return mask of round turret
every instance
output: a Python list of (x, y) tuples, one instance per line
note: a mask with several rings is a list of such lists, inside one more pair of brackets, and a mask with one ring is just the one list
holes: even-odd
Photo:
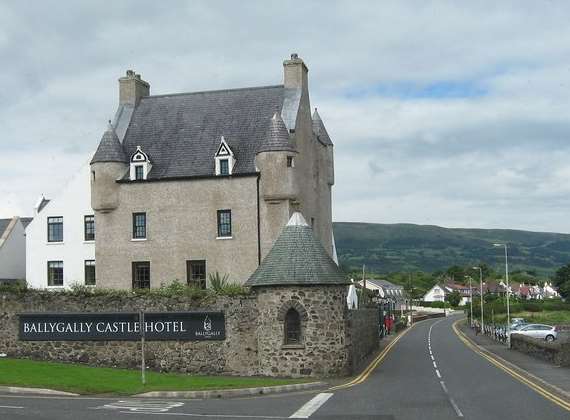
[(91, 202), (92, 208), (96, 211), (109, 212), (118, 207), (118, 194), (119, 186), (116, 181), (125, 175), (129, 167), (127, 156), (111, 123), (109, 121), (109, 126), (102, 138), (97, 150), (90, 163), (91, 169)]

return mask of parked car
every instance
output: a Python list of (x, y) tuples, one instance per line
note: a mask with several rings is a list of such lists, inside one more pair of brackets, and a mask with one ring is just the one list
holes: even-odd
[(517, 331), (528, 325), (528, 323), (524, 322), (520, 322), (522, 323), (511, 324), (510, 330), (513, 331)]
[(511, 318), (511, 326), (518, 325), (516, 324), (526, 323), (525, 319), (524, 318), (520, 318), (516, 317), (515, 318)]
[(535, 338), (543, 339), (547, 341), (551, 342), (557, 339), (558, 333), (556, 327), (548, 325), (540, 324), (529, 324), (523, 326), (519, 329), (512, 331), (512, 333), (519, 334)]

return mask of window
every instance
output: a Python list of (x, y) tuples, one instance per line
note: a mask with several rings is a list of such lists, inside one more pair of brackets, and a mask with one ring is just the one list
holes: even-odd
[(89, 215), (84, 217), (84, 240), (87, 241), (94, 241), (95, 239), (95, 219), (93, 215)]
[(48, 261), (47, 265), (48, 273), (48, 286), (63, 286), (63, 261)]
[(287, 156), (287, 167), (294, 167), (294, 160), (293, 156)]
[(63, 242), (63, 217), (48, 217), (48, 242)]
[(144, 178), (144, 169), (143, 165), (136, 165), (135, 168), (135, 179), (138, 180), (143, 180)]
[(217, 210), (218, 232), (218, 237), (232, 237), (231, 220), (231, 210)]
[(133, 213), (133, 239), (146, 239), (146, 213)]
[(220, 165), (220, 175), (229, 175), (229, 163), (228, 159), (220, 159), (219, 163)]
[(219, 176), (223, 176), (232, 175), (232, 171), (236, 160), (233, 152), (229, 146), (226, 142), (223, 136), (221, 135), (220, 144), (216, 153), (214, 157), (215, 161), (215, 174)]
[(95, 286), (96, 285), (95, 264), (95, 260), (85, 260), (84, 264), (85, 280), (85, 285), (91, 286)]
[(311, 228), (314, 229), (315, 219), (314, 217), (311, 217)]
[(132, 262), (132, 285), (133, 289), (150, 289), (150, 262)]
[(191, 260), (187, 262), (187, 282), (188, 286), (204, 289), (206, 288), (206, 260)]
[(285, 339), (285, 344), (301, 344), (301, 322), (299, 313), (293, 308), (290, 308), (286, 314), (285, 319), (284, 329)]

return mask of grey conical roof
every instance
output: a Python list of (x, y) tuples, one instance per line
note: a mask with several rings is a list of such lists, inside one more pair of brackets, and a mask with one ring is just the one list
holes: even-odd
[(342, 272), (327, 253), (320, 242), (313, 234), (312, 230), (307, 224), (300, 213), (294, 213), (289, 222), (284, 228), (272, 248), (257, 269), (246, 282), (245, 286), (314, 285), (340, 285), (349, 283)]
[(103, 135), (96, 152), (93, 157), (90, 163), (92, 164), (98, 162), (117, 162), (128, 163), (128, 158), (111, 123), (109, 123), (108, 127)]
[(289, 134), (284, 122), (279, 114), (275, 113), (270, 121), (267, 133), (263, 141), (259, 146), (256, 153), (274, 151), (296, 151), (289, 138)]
[(313, 123), (313, 131), (319, 141), (324, 145), (328, 146), (333, 144), (321, 118), (317, 111), (316, 107), (312, 117)]

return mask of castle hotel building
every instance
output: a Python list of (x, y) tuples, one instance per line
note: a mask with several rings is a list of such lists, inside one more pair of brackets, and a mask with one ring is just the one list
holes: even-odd
[(285, 82), (281, 85), (225, 90), (161, 95), (150, 95), (150, 85), (131, 70), (119, 80), (119, 106), (90, 163), (91, 204), (95, 219), (95, 258), (97, 286), (122, 289), (156, 287), (176, 281), (205, 288), (210, 273), (228, 274), (233, 282), (244, 283), (257, 268), (294, 212), (301, 212), (329, 255), (333, 256), (331, 189), (334, 183), (333, 144), (317, 111), (311, 112), (308, 84), (308, 68), (302, 60), (295, 54), (283, 63)]

